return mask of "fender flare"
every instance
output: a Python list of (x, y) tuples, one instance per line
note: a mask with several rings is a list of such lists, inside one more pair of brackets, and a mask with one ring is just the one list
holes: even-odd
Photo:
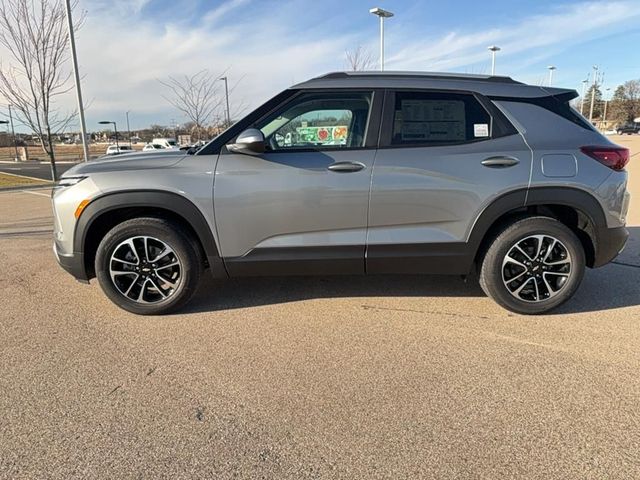
[(227, 275), (212, 231), (200, 209), (188, 199), (176, 193), (157, 190), (132, 190), (105, 194), (92, 200), (83, 211), (76, 223), (74, 234), (74, 253), (82, 258), (82, 265), (84, 265), (84, 257), (87, 234), (96, 220), (107, 212), (132, 207), (158, 208), (169, 211), (185, 220), (192, 228), (200, 241), (214, 277), (226, 277)]
[(477, 218), (472, 228), (467, 240), (470, 247), (477, 253), (480, 246), (492, 226), (503, 216), (519, 209), (525, 209), (529, 207), (548, 205), (560, 205), (570, 207), (586, 215), (594, 227), (592, 239), (597, 257), (598, 245), (600, 240), (607, 229), (606, 218), (602, 207), (596, 198), (586, 191), (573, 187), (560, 187), (534, 187), (529, 189), (523, 188), (501, 195), (486, 207)]

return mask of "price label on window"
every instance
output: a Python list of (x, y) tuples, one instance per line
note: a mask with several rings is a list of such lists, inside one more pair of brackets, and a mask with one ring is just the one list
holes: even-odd
[(489, 131), (488, 124), (474, 124), (474, 136), (477, 137), (488, 137), (489, 135)]

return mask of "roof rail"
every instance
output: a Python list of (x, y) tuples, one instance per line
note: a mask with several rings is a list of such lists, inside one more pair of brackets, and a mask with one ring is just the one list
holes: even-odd
[(398, 71), (357, 71), (355, 72), (332, 72), (315, 78), (318, 79), (341, 79), (352, 77), (393, 78), (413, 78), (436, 79), (448, 79), (474, 81), (492, 82), (510, 84), (523, 84), (507, 76), (500, 76), (454, 73), (432, 72)]

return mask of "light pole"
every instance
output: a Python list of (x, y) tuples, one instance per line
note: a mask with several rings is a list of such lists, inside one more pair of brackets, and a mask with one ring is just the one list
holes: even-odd
[(488, 47), (488, 50), (491, 51), (492, 58), (491, 67), (491, 76), (495, 75), (496, 54), (499, 50), (500, 52), (501, 48), (495, 45), (493, 45)]
[(119, 150), (119, 148), (118, 135), (116, 122), (112, 121), (99, 121), (98, 123), (102, 125), (107, 125), (112, 124), (114, 128), (114, 133), (116, 141), (116, 145), (118, 153), (120, 153)]
[(18, 150), (17, 139), (14, 128), (13, 118), (12, 111), (12, 107), (10, 103), (8, 106), (9, 116), (11, 127), (12, 135), (14, 143), (15, 158), (15, 162), (19, 160)]
[(132, 148), (131, 138), (131, 134), (129, 120), (129, 115), (130, 111), (127, 111), (126, 113), (127, 131), (128, 135), (129, 147)]
[(81, 89), (80, 80), (77, 57), (71, 9), (70, 0), (66, 0), (66, 13), (67, 19), (69, 40), (71, 52), (72, 62), (75, 79), (76, 92), (82, 140), (84, 160), (85, 162), (89, 160), (89, 153), (86, 135), (86, 126)]
[(582, 81), (582, 90), (581, 99), (580, 110), (580, 114), (583, 114), (584, 104), (586, 90), (586, 86), (588, 82), (588, 78)]
[(592, 123), (594, 111), (595, 95), (598, 83), (598, 66), (594, 64), (593, 68), (594, 72), (594, 80), (592, 86), (591, 99), (590, 110), (589, 119), (590, 123)]
[(606, 88), (605, 91), (605, 101), (603, 117), (603, 129), (606, 129), (606, 119), (608, 104), (609, 101), (608, 96), (609, 95), (608, 92), (612, 89), (610, 88)]
[(553, 74), (555, 69), (556, 70), (558, 68), (552, 65), (550, 65), (547, 67), (549, 71), (549, 75), (548, 86), (552, 86), (553, 78)]
[(384, 72), (384, 19), (389, 18), (394, 16), (394, 13), (391, 12), (378, 7), (376, 7), (369, 10), (370, 13), (379, 17), (380, 31), (380, 70)]
[(0, 120), (0, 125), (7, 125), (7, 137), (8, 135), (8, 126), (10, 122), (7, 120)]
[(227, 123), (226, 127), (228, 128), (231, 124), (230, 115), (229, 96), (228, 87), (228, 80), (227, 75), (223, 77), (219, 78), (219, 80), (224, 81), (225, 87), (226, 109), (226, 117)]

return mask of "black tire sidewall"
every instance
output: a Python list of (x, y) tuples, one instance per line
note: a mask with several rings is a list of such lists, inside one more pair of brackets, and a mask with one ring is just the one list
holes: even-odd
[[(540, 314), (556, 308), (571, 298), (581, 283), (585, 268), (585, 254), (581, 243), (577, 236), (567, 227), (556, 219), (545, 217), (530, 217), (515, 222), (499, 233), (489, 247), (482, 263), (480, 279), (480, 283), (485, 293), (500, 305), (513, 312), (524, 314)], [(568, 281), (559, 294), (549, 299), (534, 303), (519, 300), (510, 293), (504, 284), (502, 278), (502, 261), (510, 249), (519, 241), (529, 236), (539, 234), (553, 236), (562, 242), (567, 249), (572, 259), (572, 273)]]
[[(195, 291), (200, 277), (201, 264), (197, 251), (191, 239), (180, 231), (180, 227), (164, 219), (148, 218), (140, 218), (126, 221), (116, 226), (105, 235), (98, 247), (95, 262), (95, 273), (102, 290), (111, 301), (123, 309), (136, 314), (149, 315), (169, 313), (179, 308), (189, 300)], [(109, 272), (109, 262), (114, 250), (119, 244), (127, 239), (136, 236), (148, 236), (157, 238), (171, 247), (174, 251), (182, 267), (180, 283), (172, 295), (165, 300), (151, 304), (141, 304), (127, 298), (116, 288), (111, 279)]]

